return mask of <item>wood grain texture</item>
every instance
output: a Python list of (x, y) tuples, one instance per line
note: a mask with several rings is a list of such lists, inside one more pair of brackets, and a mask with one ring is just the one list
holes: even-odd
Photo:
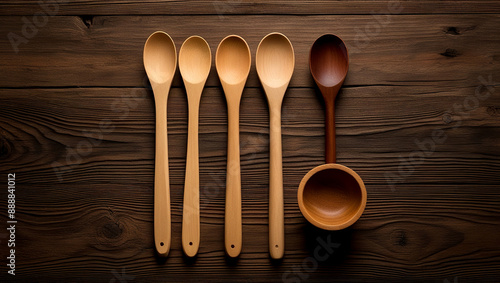
[[(335, 33), (346, 42), (350, 57), (349, 75), (344, 86), (373, 85), (396, 85), (469, 86), (478, 84), (478, 76), (500, 73), (500, 38), (492, 35), (500, 33), (500, 15), (442, 15), (438, 16), (424, 15), (393, 16), (388, 19), (386, 25), (377, 30), (378, 20), (370, 16), (325, 16), (229, 16), (221, 20), (212, 16), (170, 16), (94, 17), (91, 24), (87, 26), (80, 17), (54, 17), (27, 43), (19, 45), (19, 54), (14, 52), (8, 39), (0, 42), (0, 60), (3, 64), (1, 72), (0, 87), (23, 87), (144, 86), (145, 75), (142, 64), (142, 48), (149, 34), (162, 29), (171, 35), (179, 49), (183, 41), (190, 36), (196, 34), (205, 38), (211, 47), (214, 58), (217, 44), (228, 34), (242, 35), (249, 44), (253, 59), (260, 40), (268, 33), (278, 31), (286, 35), (293, 44), (296, 54), (296, 66), (290, 87), (312, 87), (314, 83), (308, 69), (309, 49), (316, 38), (326, 33)], [(16, 33), (20, 35), (23, 26), (22, 17), (0, 17), (0, 34)], [(253, 63), (247, 86), (261, 87)], [(220, 86), (214, 64), (207, 82), (207, 86)], [(182, 80), (177, 74), (172, 86), (182, 86)]]
[[(151, 92), (135, 88), (113, 89), (100, 88), (1, 90), (2, 169), (18, 173), (18, 195), (19, 240), (24, 246), (19, 251), (19, 278), (52, 280), (108, 282), (124, 271), (136, 281), (193, 280), (201, 276), (206, 280), (223, 281), (247, 280), (272, 281), (295, 277), (296, 273), (286, 275), (314, 253), (319, 238), (341, 244), (329, 259), (320, 263), (314, 272), (301, 271), (312, 281), (330, 279), (344, 281), (355, 279), (364, 281), (441, 280), (457, 276), (462, 280), (493, 282), (498, 275), (500, 251), (496, 237), (500, 231), (498, 200), (500, 120), (488, 107), (499, 107), (499, 96), (493, 96), (462, 118), (463, 126), (456, 128), (442, 121), (448, 106), (467, 97), (475, 88), (451, 89), (447, 92), (434, 93), (431, 87), (355, 87), (344, 89), (339, 95), (337, 115), (339, 162), (355, 169), (365, 180), (369, 197), (367, 209), (359, 222), (348, 231), (327, 233), (306, 225), (296, 203), (296, 189), (301, 177), (312, 167), (323, 162), (323, 112), (318, 92), (313, 89), (293, 88), (288, 91), (282, 106), (286, 251), (283, 262), (277, 265), (269, 260), (267, 243), (268, 115), (264, 93), (259, 89), (245, 89), (243, 96), (241, 114), (242, 196), (244, 246), (237, 264), (225, 261), (223, 244), (226, 124), (226, 114), (222, 89), (207, 88), (202, 97), (200, 113), (200, 174), (201, 240), (198, 258), (193, 262), (182, 258), (181, 237), (182, 207), (187, 125), (186, 98), (184, 90), (177, 88), (171, 90), (168, 108), (172, 211), (172, 246), (169, 258), (164, 263), (155, 260), (152, 234), (153, 224), (154, 106)], [(393, 192), (387, 185), (382, 173), (398, 170), (398, 157), (419, 149), (412, 140), (427, 138), (434, 129), (443, 129), (449, 138)], [(100, 121), (108, 121), (115, 128), (103, 134), (99, 144), (77, 162), (66, 164), (65, 159), (70, 148), (76, 150), (88, 132), (98, 135)], [(68, 166), (60, 183), (51, 166), (54, 161)], [(364, 105), (388, 105), (383, 108), (368, 108)], [(40, 256), (33, 257), (29, 251), (35, 248)], [(127, 116), (123, 110), (124, 105), (130, 105)], [(451, 113), (451, 117), (460, 117), (460, 113)], [(145, 96), (138, 100), (138, 91)], [(122, 112), (113, 112), (113, 105)]]
[[(2, 164), (20, 173), (27, 173), (23, 180), (29, 183), (51, 182), (58, 177), (50, 167), (53, 162), (59, 162), (63, 183), (105, 181), (114, 180), (117, 172), (125, 174), (116, 182), (150, 182), (139, 177), (142, 173), (153, 177), (151, 161), (154, 157), (154, 104), (151, 92), (138, 88), (109, 89), (104, 88), (50, 89), (0, 90), (2, 101)], [(337, 126), (338, 162), (354, 169), (367, 182), (385, 184), (386, 180), (381, 172), (398, 170), (399, 156), (407, 157), (411, 152), (421, 150), (415, 142), (431, 138), (433, 130), (442, 129), (448, 137), (444, 143), (436, 145), (436, 149), (411, 175), (405, 182), (426, 184), (445, 183), (459, 183), (474, 184), (478, 182), (496, 184), (500, 179), (497, 169), (500, 150), (497, 145), (500, 134), (497, 130), (500, 97), (496, 94), (484, 101), (474, 110), (460, 112), (453, 110), (453, 104), (462, 102), (474, 91), (475, 87), (436, 92), (430, 87), (358, 87), (342, 89), (337, 99)], [(324, 162), (324, 112), (319, 92), (313, 89), (291, 88), (286, 93), (282, 109), (283, 159), (289, 171), (285, 178), (295, 175), (297, 182), (311, 168)], [(240, 114), (240, 140), (241, 160), (246, 172), (254, 176), (248, 181), (259, 185), (259, 176), (267, 174), (269, 113), (263, 90), (250, 88), (243, 91)], [(200, 173), (219, 171), (224, 175), (226, 166), (227, 114), (223, 92), (218, 88), (207, 88), (201, 98), (200, 113)], [(182, 183), (187, 141), (187, 103), (185, 91), (174, 87), (169, 94), (168, 115), (169, 152), (172, 181)], [(80, 158), (73, 158), (74, 151), (81, 150)], [(89, 154), (86, 146), (89, 142), (92, 146)], [(37, 152), (50, 152), (51, 154), (29, 154)], [(379, 105), (379, 107), (368, 107), (364, 105)], [(129, 160), (135, 164), (122, 163)], [(104, 129), (100, 123), (107, 124)]]
[[(500, 135), (499, 54), (500, 8), (496, 1), (405, 1), (402, 14), (390, 17), (390, 23), (378, 29), (369, 30), (366, 45), (361, 31), (377, 22), (370, 10), (385, 9), (386, 1), (270, 1), (242, 2), (219, 17), (211, 1), (84, 1), (67, 3), (16, 54), (6, 36), (10, 31), (22, 35), (22, 15), (30, 16), (38, 9), (36, 1), (3, 1), (0, 5), (0, 63), (0, 175), (4, 183), (7, 173), (15, 172), (17, 185), (16, 278), (6, 274), (5, 264), (0, 275), (0, 282), (184, 282), (191, 281), (230, 282), (244, 281), (261, 282), (454, 282), (497, 282), (500, 277)], [(225, 98), (213, 65), (200, 104), (200, 248), (195, 260), (183, 256), (181, 236), (188, 124), (187, 99), (180, 75), (176, 73), (167, 103), (172, 224), (172, 245), (168, 259), (156, 258), (153, 234), (155, 106), (142, 63), (142, 49), (147, 36), (155, 30), (166, 30), (178, 45), (194, 33), (204, 37), (214, 50), (224, 36), (234, 33), (245, 37), (254, 56), (260, 38), (275, 30), (288, 36), (295, 48), (296, 68), (282, 106), (283, 172), (286, 255), (280, 262), (270, 260), (268, 248), (269, 109), (253, 63), (241, 103), (240, 130), (243, 248), (237, 262), (224, 257), (224, 217), (227, 141), (227, 114)], [(368, 194), (368, 204), (360, 220), (347, 231), (325, 232), (306, 223), (297, 206), (297, 187), (303, 175), (324, 161), (324, 106), (307, 67), (309, 47), (319, 35), (330, 32), (342, 37), (350, 51), (350, 70), (336, 102), (337, 162), (350, 167), (364, 179)], [(0, 231), (0, 257), (7, 258), (7, 232)], [(0, 221), (6, 223), (6, 207), (0, 209)], [(7, 193), (1, 193), (0, 203), (7, 204)], [(442, 139), (432, 144), (433, 135)]]
[[(216, 15), (220, 17), (237, 14), (268, 14), (273, 15), (277, 14), (296, 15), (323, 14), (368, 14), (377, 13), (386, 14), (399, 6), (403, 7), (401, 14), (450, 14), (473, 13), (500, 13), (500, 7), (494, 0), (478, 1), (457, 1), (449, 0), (439, 1), (435, 0), (415, 1), (383, 1), (377, 0), (371, 1), (367, 0), (333, 1), (324, 0), (304, 1), (293, 0), (289, 1), (277, 0), (268, 1), (264, 0), (253, 1), (243, 0), (189, 0), (185, 1), (169, 0), (154, 0), (145, 2), (141, 1), (120, 0), (108, 1), (85, 0), (76, 2), (59, 0), (57, 15), (128, 15), (132, 14), (151, 15), (163, 14), (168, 15), (190, 14), (201, 15)], [(38, 1), (30, 0), (21, 1), (8, 0), (1, 3), (0, 15), (30, 15), (42, 9)], [(52, 1), (45, 0), (44, 4)]]

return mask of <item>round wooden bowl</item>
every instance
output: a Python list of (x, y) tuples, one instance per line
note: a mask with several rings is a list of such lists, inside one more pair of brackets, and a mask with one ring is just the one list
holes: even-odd
[(367, 196), (365, 185), (359, 175), (351, 169), (343, 165), (330, 163), (315, 167), (304, 176), (299, 186), (298, 193), (298, 202), (301, 212), (308, 221), (317, 227), (327, 230), (340, 230), (348, 227), (357, 221), (362, 214), (366, 206)]

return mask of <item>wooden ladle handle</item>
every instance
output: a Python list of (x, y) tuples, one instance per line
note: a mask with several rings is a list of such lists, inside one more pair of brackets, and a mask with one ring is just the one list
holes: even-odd
[(326, 115), (325, 126), (325, 159), (326, 163), (336, 163), (336, 150), (335, 127), (335, 107), (334, 98), (325, 98), (325, 110)]

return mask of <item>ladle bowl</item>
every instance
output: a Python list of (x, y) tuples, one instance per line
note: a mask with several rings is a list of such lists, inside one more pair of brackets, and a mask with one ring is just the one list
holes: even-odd
[(361, 216), (366, 206), (367, 197), (365, 185), (359, 175), (351, 169), (343, 165), (330, 163), (318, 166), (309, 171), (303, 178), (299, 186), (298, 195), (299, 208), (306, 219), (312, 224), (319, 228), (327, 230), (340, 230), (348, 227), (355, 223)]

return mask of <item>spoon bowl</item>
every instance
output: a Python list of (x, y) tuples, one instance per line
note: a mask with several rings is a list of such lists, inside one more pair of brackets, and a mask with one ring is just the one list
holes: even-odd
[(293, 73), (295, 60), (294, 51), (292, 44), (286, 36), (280, 33), (270, 33), (262, 39), (258, 47), (256, 55), (256, 67), (261, 83), (272, 88), (276, 88), (288, 85)]
[(317, 84), (323, 87), (333, 87), (342, 84), (347, 74), (349, 62), (347, 49), (343, 41), (338, 36), (327, 34), (317, 39), (313, 45), (310, 54), (310, 70), (313, 77)]
[(336, 163), (335, 128), (334, 102), (340, 88), (346, 77), (348, 68), (348, 53), (344, 42), (338, 37), (334, 35), (324, 35), (317, 39), (311, 48), (310, 57), (310, 67), (311, 73), (323, 96), (325, 104), (326, 119), (325, 124), (326, 135), (325, 156), (326, 164), (315, 167), (305, 175), (299, 185), (298, 194), (299, 208), (306, 219), (315, 226), (327, 230), (340, 230), (350, 226), (358, 220), (366, 207), (367, 195), (365, 186), (360, 176), (350, 168)]
[(208, 77), (211, 67), (211, 51), (207, 42), (201, 36), (192, 36), (185, 40), (185, 41), (181, 47), (179, 54), (179, 68), (184, 81), (190, 84), (204, 83)]
[(293, 46), (287, 37), (280, 33), (270, 33), (262, 39), (258, 47), (256, 55), (256, 67), (259, 78), (266, 94), (270, 113), (270, 144), (269, 185), (269, 246), (270, 256), (274, 259), (279, 259), (283, 257), (284, 253), (284, 212), (283, 189), (282, 154), (281, 119), (281, 113), (282, 101), (291, 78), (294, 69), (295, 61)]
[(145, 44), (143, 54), (144, 66), (152, 87), (155, 99), (156, 128), (155, 157), (154, 206), (154, 230), (155, 246), (157, 251), (160, 256), (167, 256), (169, 252), (171, 243), (171, 225), (170, 202), (169, 177), (167, 131), (167, 105), (168, 95), (171, 84), (177, 65), (177, 57), (175, 45), (173, 41), (169, 35), (161, 31), (157, 31), (150, 35)]
[(158, 31), (150, 35), (146, 42), (144, 47), (143, 58), (145, 68), (148, 78), (155, 83), (159, 84), (164, 83), (170, 80), (171, 81), (175, 72), (177, 59), (175, 44), (169, 35), (164, 32)]
[(230, 35), (223, 39), (219, 45), (216, 54), (216, 66), (219, 77), (222, 82), (231, 85), (241, 84), (241, 82), (246, 82), (251, 64), (251, 56), (249, 46), (244, 39), (235, 35)]

